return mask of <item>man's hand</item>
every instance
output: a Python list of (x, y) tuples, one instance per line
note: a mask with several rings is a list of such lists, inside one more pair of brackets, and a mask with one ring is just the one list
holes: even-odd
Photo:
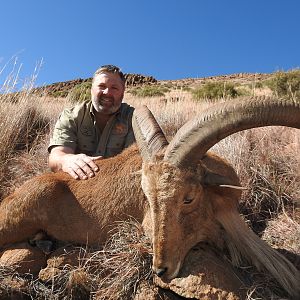
[(98, 166), (95, 164), (94, 160), (102, 158), (102, 156), (95, 157), (91, 157), (84, 154), (66, 154), (63, 159), (61, 169), (71, 175), (73, 178), (78, 179), (87, 179), (95, 176), (95, 172), (99, 170)]
[(94, 162), (95, 160), (103, 158), (102, 156), (93, 157), (83, 154), (74, 154), (74, 150), (71, 148), (63, 146), (57, 146), (52, 149), (49, 158), (49, 166), (52, 171), (57, 171), (61, 170), (71, 175), (75, 179), (87, 179), (95, 176), (95, 172), (99, 170), (98, 166)]

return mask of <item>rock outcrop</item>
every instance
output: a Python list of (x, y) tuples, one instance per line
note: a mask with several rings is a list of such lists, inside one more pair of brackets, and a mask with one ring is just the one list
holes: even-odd
[[(58, 97), (56, 96), (66, 97), (71, 90), (77, 85), (84, 83), (90, 83), (91, 85), (92, 79), (93, 78), (87, 78), (85, 79), (80, 78), (72, 80), (63, 82), (58, 82), (48, 85), (46, 85), (42, 87), (38, 87), (33, 89), (33, 92), (41, 96), (42, 95), (48, 95)], [(157, 81), (154, 77), (137, 74), (126, 73), (124, 75), (126, 79), (126, 86), (133, 86), (145, 84), (152, 84), (157, 82)]]

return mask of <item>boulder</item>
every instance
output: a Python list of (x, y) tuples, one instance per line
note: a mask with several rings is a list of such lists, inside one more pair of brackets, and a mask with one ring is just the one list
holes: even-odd
[(12, 245), (5, 248), (0, 254), (0, 266), (9, 267), (14, 267), (17, 272), (21, 274), (30, 273), (36, 275), (40, 270), (40, 269), (46, 266), (46, 255), (39, 249), (28, 244), (24, 242), (25, 243), (20, 243)]
[(163, 288), (171, 291), (182, 297), (186, 298), (214, 300), (236, 300), (245, 298), (243, 290), (244, 287), (241, 276), (228, 261), (216, 254), (213, 249), (206, 245), (198, 245), (189, 252), (186, 258), (182, 268), (177, 278), (175, 278), (169, 282), (164, 282), (157, 275), (154, 279), (155, 284)]

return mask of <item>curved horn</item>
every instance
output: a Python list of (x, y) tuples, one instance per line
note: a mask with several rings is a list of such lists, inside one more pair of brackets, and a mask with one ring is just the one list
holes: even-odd
[(169, 144), (162, 130), (155, 119), (153, 115), (146, 105), (141, 107), (137, 108), (133, 112), (132, 124), (136, 141), (140, 151), (142, 158), (147, 161), (151, 159), (156, 153), (164, 148)]
[(210, 108), (200, 115), (186, 123), (177, 133), (167, 148), (165, 154), (164, 159), (177, 166), (184, 167), (191, 165), (196, 161), (202, 158), (209, 149), (224, 138), (234, 133), (251, 128), (266, 126), (287, 126), (296, 128), (300, 128), (300, 100), (266, 99), (249, 99), (243, 102), (236, 100), (225, 103), (218, 104)]

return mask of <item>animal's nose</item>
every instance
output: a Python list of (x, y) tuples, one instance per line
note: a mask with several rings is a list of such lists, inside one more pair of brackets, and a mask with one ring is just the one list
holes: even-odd
[(155, 270), (155, 272), (157, 275), (157, 276), (161, 277), (166, 273), (167, 269), (167, 267), (163, 268), (159, 268)]

